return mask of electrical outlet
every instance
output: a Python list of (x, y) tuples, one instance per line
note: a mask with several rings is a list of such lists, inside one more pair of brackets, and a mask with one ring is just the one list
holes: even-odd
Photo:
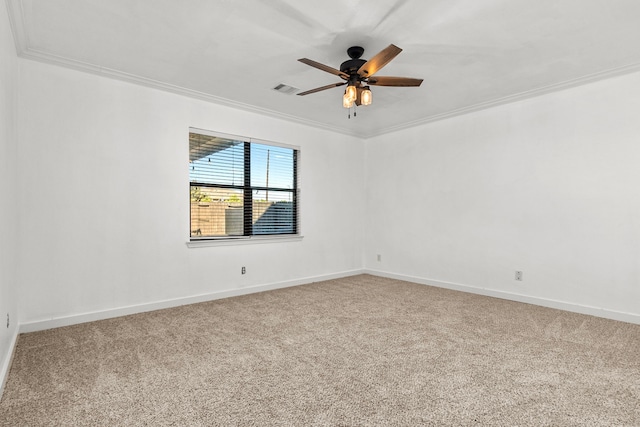
[(242, 275), (246, 274), (246, 267), (243, 266), (241, 269), (241, 274), (244, 274)]
[(523, 281), (523, 272), (521, 271), (515, 271), (515, 280), (518, 281)]
[(381, 260), (381, 255), (379, 254), (377, 254), (377, 261), (380, 262)]
[(7, 328), (9, 328), (10, 324), (10, 317), (8, 312), (7, 314)]

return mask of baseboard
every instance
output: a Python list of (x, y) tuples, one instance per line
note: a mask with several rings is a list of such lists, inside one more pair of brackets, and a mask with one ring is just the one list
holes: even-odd
[(19, 333), (27, 333), (88, 322), (174, 307), (225, 298), (289, 287), (363, 274), (363, 270), (358, 269), (325, 275), (308, 277), (281, 282), (272, 283), (190, 296), (110, 309), (32, 321), (19, 324)]
[(476, 287), (472, 286), (423, 278), (377, 270), (365, 269), (363, 273), (372, 275), (400, 280), (459, 291), (482, 295), (557, 309), (630, 323), (636, 324), (640, 324), (640, 315), (631, 313), (622, 312), (596, 307), (581, 305), (573, 303), (531, 296), (508, 292)]
[(19, 334), (18, 328), (15, 328), (9, 347), (5, 356), (4, 362), (0, 368), (0, 400), (3, 394), (6, 382), (8, 378), (18, 338)]
[[(12, 346), (16, 343), (18, 334), (38, 331), (128, 315), (219, 299), (283, 288), (363, 274), (368, 274), (460, 291), (542, 306), (636, 324), (640, 324), (640, 315), (622, 312), (567, 302), (472, 286), (371, 269), (359, 269), (324, 275), (314, 276), (280, 282), (259, 285), (154, 302), (115, 308), (111, 309), (64, 316), (21, 323), (13, 339)], [(4, 380), (4, 376), (10, 365), (10, 357), (3, 363), (0, 379)]]

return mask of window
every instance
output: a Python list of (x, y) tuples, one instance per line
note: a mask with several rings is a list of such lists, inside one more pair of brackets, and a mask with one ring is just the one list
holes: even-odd
[(189, 136), (190, 218), (190, 237), (192, 241), (209, 239), (275, 235), (298, 235), (298, 201), (297, 172), (299, 151), (295, 148), (269, 143), (257, 142), (247, 138), (218, 134), (210, 134), (205, 131), (191, 129)]

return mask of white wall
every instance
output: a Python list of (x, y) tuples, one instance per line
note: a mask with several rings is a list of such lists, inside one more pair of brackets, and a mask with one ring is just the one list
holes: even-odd
[[(502, 296), (632, 321), (640, 321), (640, 123), (640, 74), (636, 73), (375, 138), (366, 144), (367, 214), (365, 268), (428, 283)], [(524, 271), (524, 281), (514, 281), (514, 270)]]
[[(18, 65), (6, 8), (0, 5), (0, 390), (7, 369), (16, 334), (17, 315), (17, 295), (16, 288), (17, 284), (16, 253), (18, 220), (16, 202), (17, 198), (16, 183), (16, 127), (15, 122), (17, 75)], [(11, 321), (8, 329), (6, 326), (6, 319), (8, 313)]]
[[(363, 186), (362, 142), (350, 137), (216, 105), (136, 85), (27, 60), (21, 61), (19, 177), (19, 212), (22, 219), (19, 250), (21, 322), (25, 324), (174, 299), (273, 284), (293, 284), (331, 275), (338, 275), (361, 270)], [(188, 127), (194, 127), (301, 146), (300, 168), (302, 241), (282, 243), (202, 248), (187, 248), (189, 225), (188, 184)], [(241, 266), (247, 266), (247, 275), (241, 275)]]

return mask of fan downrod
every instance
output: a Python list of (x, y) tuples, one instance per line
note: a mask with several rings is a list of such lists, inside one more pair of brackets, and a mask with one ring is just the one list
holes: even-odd
[(356, 79), (358, 69), (364, 64), (366, 63), (366, 60), (360, 59), (360, 58), (364, 52), (364, 48), (357, 46), (353, 46), (347, 49), (347, 53), (351, 59), (348, 60), (342, 63), (339, 70), (349, 75), (352, 79)]

